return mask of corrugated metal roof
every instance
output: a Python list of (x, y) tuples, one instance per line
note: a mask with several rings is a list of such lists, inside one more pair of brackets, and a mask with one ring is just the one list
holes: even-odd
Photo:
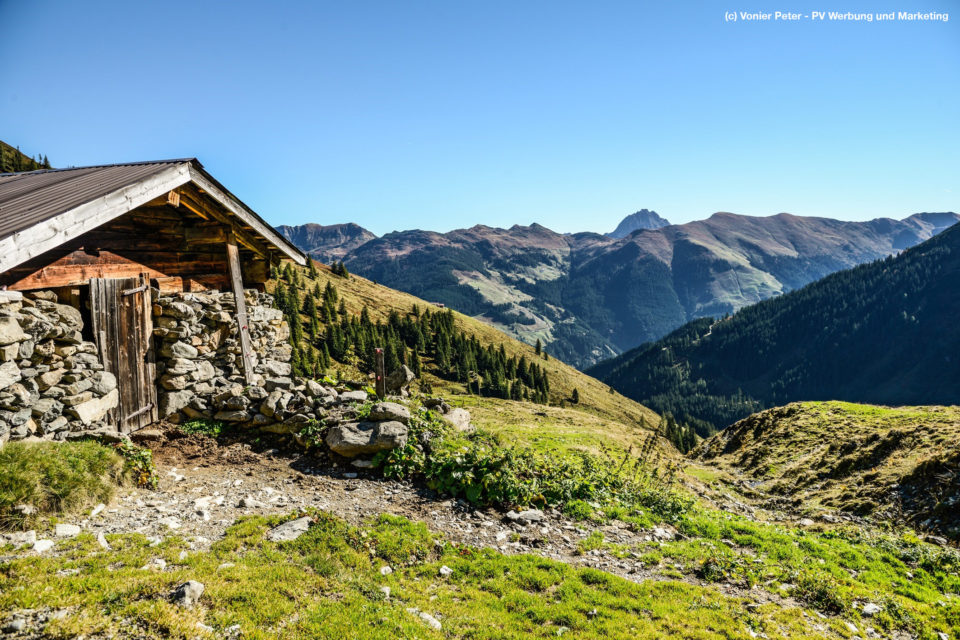
[(64, 169), (43, 170), (19, 173), (0, 174), (0, 239), (52, 218), (61, 213), (151, 176), (173, 164), (190, 163), (191, 159), (172, 160)]
[[(305, 264), (305, 254), (291, 244), (265, 221), (214, 179), (195, 158), (130, 163), (16, 173), (0, 174), (0, 246), (16, 255), (0, 256), (3, 271), (51, 247), (36, 246), (25, 250), (22, 239), (22, 232), (85, 205), (101, 209), (100, 205), (87, 205), (101, 199), (107, 200), (135, 185), (139, 185), (168, 170), (176, 171), (183, 170), (183, 181), (176, 177), (175, 185), (192, 181), (203, 183), (211, 192), (207, 194), (219, 202), (273, 245), (301, 264)], [(86, 222), (88, 227), (104, 223), (94, 218), (74, 218), (57, 241), (53, 237), (45, 238), (45, 244), (58, 244), (83, 231), (73, 228)], [(129, 204), (130, 210), (137, 205)]]

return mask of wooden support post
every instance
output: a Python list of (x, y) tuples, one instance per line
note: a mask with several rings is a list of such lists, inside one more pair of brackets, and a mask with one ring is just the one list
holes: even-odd
[(251, 386), (254, 382), (254, 368), (255, 364), (251, 340), (249, 333), (247, 316), (237, 242), (232, 230), (228, 230), (226, 246), (230, 280), (236, 303), (236, 318), (238, 325), (245, 382)]
[(380, 400), (384, 399), (386, 395), (385, 366), (384, 357), (384, 352), (382, 348), (376, 348), (374, 353), (375, 357), (375, 390), (377, 395)]

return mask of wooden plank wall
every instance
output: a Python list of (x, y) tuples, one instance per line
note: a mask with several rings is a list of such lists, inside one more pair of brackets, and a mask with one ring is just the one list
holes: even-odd
[[(225, 246), (226, 231), (220, 223), (207, 222), (184, 208), (162, 207), (142, 207), (7, 272), (0, 275), (0, 284), (15, 290), (45, 289), (84, 285), (92, 278), (113, 278), (136, 277), (145, 272), (150, 278), (180, 278), (179, 285), (184, 288), (194, 287), (226, 289), (230, 284)], [(249, 251), (241, 250), (239, 256), (246, 286), (260, 286), (269, 277), (267, 262)]]

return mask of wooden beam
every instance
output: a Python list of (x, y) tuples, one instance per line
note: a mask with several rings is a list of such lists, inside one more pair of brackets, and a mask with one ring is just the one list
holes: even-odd
[(226, 247), (229, 273), (236, 304), (236, 317), (238, 325), (245, 380), (249, 386), (255, 383), (254, 372), (255, 363), (249, 331), (239, 258), (239, 251), (232, 229), (227, 238)]
[(206, 203), (202, 195), (193, 193), (193, 189), (188, 187), (181, 191), (181, 204), (194, 213), (206, 219), (213, 219), (232, 229), (239, 243), (259, 255), (266, 257), (269, 251), (268, 247), (252, 233), (242, 228), (237, 224), (238, 220), (233, 218), (229, 212), (220, 211)]
[(190, 167), (191, 182), (197, 186), (200, 191), (206, 193), (215, 200), (223, 205), (225, 209), (248, 225), (251, 229), (283, 252), (296, 263), (302, 266), (307, 265), (305, 256), (274, 229), (230, 194), (226, 192), (208, 178), (202, 170), (196, 167)]

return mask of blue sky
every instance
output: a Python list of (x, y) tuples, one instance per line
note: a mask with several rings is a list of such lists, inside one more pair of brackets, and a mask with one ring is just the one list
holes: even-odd
[(703, 218), (718, 210), (761, 216), (785, 212), (854, 219), (960, 209), (960, 3), (952, 1), (793, 3), (790, 10), (952, 11), (948, 23), (724, 22), (724, 10), (781, 11), (778, 2), (449, 2), (245, 2), (241, 1), (61, 2), (0, 0), (5, 64), (0, 65), (0, 138), (31, 154), (46, 153), (56, 167), (196, 155), (222, 183), (274, 224), (356, 222), (378, 233), (411, 228), (446, 230), (481, 223), (497, 227), (538, 222), (559, 231), (609, 231), (630, 211), (650, 207), (676, 223)]

